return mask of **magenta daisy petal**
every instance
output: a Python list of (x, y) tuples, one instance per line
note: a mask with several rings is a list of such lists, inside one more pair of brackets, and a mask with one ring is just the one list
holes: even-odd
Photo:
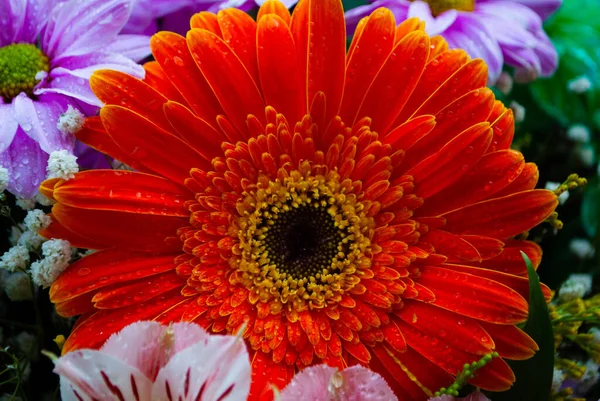
[[(76, 110), (86, 115), (94, 114), (102, 104), (90, 89), (89, 78), (94, 71), (101, 69), (110, 69), (123, 72), (138, 78), (144, 78), (144, 69), (136, 63), (150, 54), (149, 37), (140, 35), (119, 35), (131, 14), (133, 0), (0, 0), (0, 61), (0, 115), (2, 123), (0, 130), (0, 165), (19, 177), (10, 180), (9, 190), (19, 197), (30, 197), (36, 194), (35, 188), (46, 176), (46, 162), (50, 152), (58, 150), (73, 151), (75, 140), (72, 132), (65, 132), (58, 123), (61, 116), (69, 110)], [(29, 154), (28, 160), (41, 161), (21, 163), (17, 154)]]

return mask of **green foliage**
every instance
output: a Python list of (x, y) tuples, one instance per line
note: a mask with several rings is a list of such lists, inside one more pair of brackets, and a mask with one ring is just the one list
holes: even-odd
[(598, 225), (600, 221), (600, 181), (596, 178), (588, 182), (588, 187), (583, 197), (581, 212), (581, 223), (587, 235), (592, 238), (596, 237), (598, 233)]
[[(545, 112), (556, 119), (561, 125), (566, 126), (576, 122), (584, 123), (600, 128), (600, 114), (598, 110), (600, 102), (600, 10), (597, 0), (566, 0), (556, 14), (549, 19), (545, 25), (545, 29), (555, 46), (559, 55), (559, 66), (555, 75), (548, 79), (540, 79), (529, 85), (531, 93), (534, 99)], [(578, 94), (568, 90), (569, 82), (583, 76), (590, 80), (593, 88), (582, 94)]]
[(539, 347), (539, 351), (530, 359), (523, 361), (508, 361), (516, 376), (516, 382), (510, 390), (500, 393), (494, 393), (489, 397), (495, 401), (504, 401), (527, 400), (545, 401), (550, 399), (554, 360), (554, 341), (553, 332), (547, 305), (540, 287), (540, 282), (529, 258), (523, 252), (522, 254), (528, 269), (530, 296), (529, 294), (529, 317), (522, 329), (534, 339)]

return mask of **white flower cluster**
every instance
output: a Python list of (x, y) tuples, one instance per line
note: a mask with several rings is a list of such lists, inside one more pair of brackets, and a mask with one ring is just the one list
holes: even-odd
[(82, 127), (84, 123), (85, 117), (79, 110), (75, 108), (71, 105), (68, 105), (67, 111), (60, 116), (57, 123), (57, 129), (62, 133), (71, 135), (77, 133)]
[(590, 334), (592, 334), (593, 338), (593, 342), (598, 345), (600, 345), (600, 328), (596, 327), (592, 327), (588, 332)]
[(553, 372), (552, 385), (552, 390), (556, 392), (558, 392), (565, 378), (565, 375), (563, 371), (555, 367)]
[(567, 280), (562, 284), (558, 292), (558, 296), (562, 301), (567, 302), (579, 298), (583, 297), (591, 292), (592, 284), (592, 279), (591, 275), (587, 274), (571, 274)]
[(79, 171), (79, 167), (76, 161), (77, 157), (65, 150), (61, 150), (57, 151), (54, 151), (50, 154), (47, 167), (48, 178), (59, 178), (67, 180), (73, 178), (75, 173)]
[(567, 137), (571, 140), (575, 142), (586, 143), (590, 141), (591, 134), (589, 129), (585, 125), (581, 124), (572, 124), (567, 130)]
[(587, 239), (581, 238), (575, 238), (570, 241), (569, 246), (569, 250), (574, 254), (580, 259), (589, 259), (594, 256), (595, 250), (592, 244)]
[(592, 86), (592, 84), (589, 78), (585, 76), (581, 76), (579, 77), (574, 79), (568, 82), (568, 90), (574, 93), (580, 94), (583, 93), (587, 92)]
[(600, 365), (596, 363), (590, 359), (585, 363), (586, 370), (581, 379), (580, 383), (577, 387), (578, 391), (584, 393), (588, 391), (593, 386), (597, 383), (600, 378), (599, 369)]
[(28, 264), (30, 260), (30, 257), (28, 248), (22, 245), (16, 245), (11, 248), (1, 256), (0, 261), (0, 268), (5, 269), (10, 272), (13, 272), (26, 269)]
[(28, 230), (32, 231), (37, 232), (41, 229), (46, 228), (51, 224), (51, 218), (45, 214), (42, 210), (38, 209), (33, 210), (28, 212), (28, 213), (24, 220), (24, 223)]
[(9, 176), (8, 171), (7, 169), (1, 166), (0, 167), (0, 192), (3, 192), (7, 188), (9, 180)]
[(72, 249), (69, 242), (65, 240), (53, 239), (45, 242), (42, 246), (42, 253), (44, 258), (31, 264), (31, 273), (34, 284), (45, 288), (50, 286), (56, 279), (67, 267), (71, 258), (72, 253)]
[(16, 201), (16, 205), (20, 207), (22, 209), (28, 211), (34, 209), (36, 205), (36, 199), (34, 198), (26, 199), (28, 198), (17, 198)]
[(524, 106), (515, 101), (512, 101), (509, 106), (512, 110), (514, 115), (514, 119), (516, 123), (519, 123), (524, 121), (525, 120), (526, 110)]

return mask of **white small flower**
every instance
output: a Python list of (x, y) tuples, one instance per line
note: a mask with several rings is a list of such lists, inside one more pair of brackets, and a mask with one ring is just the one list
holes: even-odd
[(571, 274), (567, 280), (562, 284), (558, 292), (559, 297), (562, 301), (567, 302), (575, 299), (584, 297), (586, 295), (591, 292), (592, 284), (592, 279), (591, 275), (587, 274)]
[(570, 251), (574, 254), (581, 259), (587, 259), (591, 258), (594, 254), (595, 250), (591, 243), (587, 239), (581, 238), (575, 238), (570, 241), (569, 246)]
[(6, 295), (13, 301), (23, 301), (31, 299), (32, 295), (29, 275), (23, 272), (16, 272), (7, 276), (4, 283)]
[(515, 123), (519, 123), (525, 120), (526, 110), (524, 106), (515, 101), (512, 101), (509, 106), (512, 110), (514, 115)]
[(27, 230), (18, 238), (18, 244), (27, 247), (30, 251), (34, 251), (40, 248), (40, 247), (45, 240), (42, 236), (35, 232)]
[(506, 73), (507, 72), (502, 72), (499, 77), (498, 81), (496, 82), (496, 86), (500, 92), (504, 94), (504, 95), (508, 95), (512, 90), (513, 86), (513, 79), (510, 74)]
[(53, 151), (50, 155), (47, 167), (48, 178), (59, 178), (67, 180), (73, 178), (75, 173), (79, 171), (79, 167), (76, 162), (77, 157), (65, 150), (61, 150), (57, 151)]
[(30, 268), (33, 281), (36, 285), (41, 286), (45, 288), (50, 286), (56, 279), (66, 268), (68, 265), (72, 255), (72, 249), (69, 242), (65, 240), (53, 239), (45, 242), (42, 246), (42, 252), (44, 258), (33, 263)]
[(40, 229), (45, 228), (49, 226), (51, 222), (51, 218), (45, 214), (43, 210), (37, 209), (29, 211), (27, 215), (24, 220), (25, 226), (30, 230), (37, 233)]
[(34, 198), (29, 199), (21, 198), (17, 198), (16, 203), (17, 206), (26, 211), (34, 209), (36, 205), (36, 199)]
[(12, 272), (19, 270), (25, 270), (30, 259), (29, 254), (29, 250), (24, 246), (20, 245), (16, 245), (3, 254), (0, 260), (0, 267)]
[(85, 117), (79, 110), (69, 105), (67, 111), (60, 116), (57, 123), (57, 127), (60, 132), (64, 134), (68, 134), (72, 135), (78, 132), (82, 127), (84, 123)]
[(52, 206), (55, 202), (52, 200), (43, 195), (38, 191), (36, 195), (36, 199), (38, 203), (44, 206)]
[[(548, 181), (545, 185), (545, 189), (553, 191), (557, 189), (561, 184), (557, 182)], [(559, 195), (558, 198), (560, 204), (564, 204), (568, 199), (570, 195), (568, 190)]]
[(14, 337), (14, 341), (18, 349), (25, 355), (30, 359), (37, 359), (37, 340), (36, 336), (27, 332), (23, 331)]
[(588, 333), (593, 335), (593, 342), (596, 344), (600, 345), (600, 328), (596, 327), (592, 327), (588, 332)]
[(594, 163), (595, 159), (595, 152), (593, 147), (588, 144), (581, 145), (576, 148), (575, 152), (579, 159), (585, 167), (592, 167)]
[(3, 192), (7, 188), (9, 180), (9, 176), (8, 171), (7, 169), (1, 166), (0, 167), (0, 192)]
[(18, 244), (18, 242), (21, 236), (25, 230), (25, 227), (23, 223), (17, 223), (19, 224), (15, 226), (11, 226), (9, 237), (10, 244), (13, 246)]
[(586, 364), (585, 363), (586, 370), (581, 379), (580, 383), (577, 387), (577, 391), (585, 393), (593, 386), (597, 383), (600, 376), (599, 372), (598, 372), (600, 365), (596, 363), (592, 360), (588, 360)]
[(552, 390), (556, 392), (558, 392), (564, 380), (565, 376), (564, 372), (560, 369), (554, 368), (553, 376), (552, 381)]
[(568, 82), (568, 90), (574, 93), (580, 94), (583, 93), (587, 92), (592, 86), (590, 79), (585, 76), (581, 76), (581, 77), (576, 78)]
[(590, 130), (585, 125), (581, 124), (572, 124), (567, 130), (567, 137), (571, 140), (576, 142), (585, 143), (589, 142), (591, 137)]

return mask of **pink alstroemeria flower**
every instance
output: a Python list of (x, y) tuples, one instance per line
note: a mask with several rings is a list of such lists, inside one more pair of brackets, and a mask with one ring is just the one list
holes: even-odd
[(100, 350), (82, 349), (68, 353), (56, 360), (54, 372), (60, 375), (61, 396), (63, 401), (90, 401), (94, 400), (111, 401), (163, 401), (172, 400), (191, 401), (200, 399), (204, 401), (245, 401), (249, 393), (251, 376), (249, 356), (243, 340), (236, 336), (210, 335), (198, 325), (191, 323), (176, 323), (168, 327), (155, 322), (145, 321), (131, 324), (109, 338)]
[(381, 376), (360, 365), (353, 366), (340, 371), (335, 368), (323, 364), (306, 368), (296, 375), (281, 393), (279, 401), (394, 401), (398, 400), (389, 386)]

